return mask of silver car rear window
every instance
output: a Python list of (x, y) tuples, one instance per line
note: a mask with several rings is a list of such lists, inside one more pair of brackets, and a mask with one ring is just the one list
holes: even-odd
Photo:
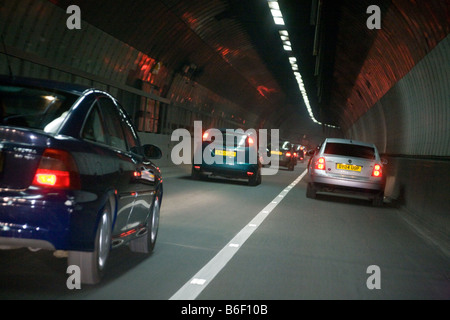
[(336, 143), (327, 143), (325, 146), (324, 153), (326, 154), (339, 155), (343, 156), (363, 158), (373, 160), (375, 159), (375, 150), (373, 147), (357, 145), (352, 144)]

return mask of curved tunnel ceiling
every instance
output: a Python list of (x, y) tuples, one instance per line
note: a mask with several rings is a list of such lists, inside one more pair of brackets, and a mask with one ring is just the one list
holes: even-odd
[(427, 0), (409, 1), (405, 0), (377, 1), (381, 10), (381, 30), (369, 30), (366, 25), (366, 20), (370, 16), (364, 12), (373, 1), (353, 1), (347, 0), (342, 2), (340, 8), (339, 29), (335, 57), (335, 66), (332, 78), (333, 87), (330, 93), (330, 102), (335, 108), (328, 107), (331, 117), (337, 119), (341, 126), (347, 128), (366, 112), (442, 40), (450, 33), (450, 2), (446, 0)]
[[(168, 68), (177, 71), (187, 64), (196, 65), (195, 80), (264, 120), (270, 118), (275, 125), (292, 124), (296, 118), (300, 127), (309, 126), (317, 128), (309, 119), (285, 52), (265, 0), (155, 0), (151, 1), (103, 0), (50, 0), (65, 9), (71, 4), (78, 4), (82, 9), (82, 19), (165, 64)], [(340, 126), (345, 130), (376, 103), (389, 89), (407, 73), (450, 32), (449, 4), (448, 0), (378, 0), (278, 0), (290, 35), (294, 53), (297, 57), (314, 114), (319, 121)], [(381, 10), (381, 29), (369, 30), (366, 24), (368, 17), (367, 8), (375, 3)]]
[(180, 71), (185, 65), (194, 65), (194, 80), (252, 113), (259, 115), (268, 113), (275, 106), (285, 105), (285, 95), (259, 56), (241, 22), (232, 13), (231, 5), (226, 1), (214, 0), (180, 1), (170, 0), (147, 1), (143, 0), (134, 1), (122, 0), (113, 1), (105, 0), (57, 1), (53, 2), (64, 8), (75, 3), (82, 8), (82, 19), (110, 34), (162, 63), (171, 70)]

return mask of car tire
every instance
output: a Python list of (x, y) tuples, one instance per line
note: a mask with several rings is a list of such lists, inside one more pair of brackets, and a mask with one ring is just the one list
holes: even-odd
[(314, 183), (309, 183), (307, 184), (306, 197), (308, 198), (315, 199), (316, 197), (316, 192), (317, 192), (313, 184)]
[(193, 167), (192, 166), (191, 177), (194, 180), (199, 180), (201, 178), (201, 174), (199, 170), (197, 170)]
[(382, 207), (384, 203), (384, 194), (385, 193), (381, 192), (374, 197), (372, 201), (372, 205), (376, 207)]
[(161, 193), (157, 192), (152, 205), (151, 209), (151, 213), (148, 218), (146, 225), (147, 231), (144, 235), (129, 242), (129, 247), (132, 252), (138, 253), (149, 254), (153, 252), (156, 242), (159, 226), (160, 213), (161, 199)]
[(80, 269), (81, 283), (86, 284), (98, 284), (103, 276), (111, 248), (112, 221), (110, 204), (108, 202), (101, 211), (101, 213), (97, 228), (94, 247), (94, 251), (90, 252), (80, 251), (69, 251), (68, 258), (68, 265), (77, 265)]
[(259, 168), (255, 176), (250, 177), (248, 182), (249, 186), (256, 186), (260, 184), (261, 184), (262, 180), (261, 171)]

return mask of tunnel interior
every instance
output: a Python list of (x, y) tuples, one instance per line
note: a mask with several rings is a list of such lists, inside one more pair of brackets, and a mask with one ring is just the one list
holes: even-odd
[[(169, 136), (174, 129), (183, 128), (193, 131), (193, 121), (201, 121), (205, 127), (258, 128), (279, 129), (282, 136), (312, 148), (325, 137), (347, 137), (374, 142), (389, 162), (390, 179), (388, 185), (391, 197), (410, 210), (414, 216), (447, 237), (450, 232), (448, 195), (450, 166), (450, 79), (450, 3), (446, 0), (413, 1), (409, 0), (386, 0), (372, 1), (278, 0), (292, 43), (292, 53), (284, 52), (279, 36), (280, 27), (274, 24), (266, 0), (200, 0), (196, 1), (174, 0), (133, 1), (87, 0), (21, 0), (17, 1), (0, 1), (0, 73), (57, 80), (96, 86), (110, 91), (122, 101), (142, 134), (155, 139)], [(288, 58), (292, 54), (297, 58), (314, 116), (321, 124), (312, 121), (294, 78)], [(66, 10), (72, 5), (80, 7), (81, 29), (69, 29), (67, 24), (73, 13)], [(381, 27), (372, 29), (367, 24), (378, 16)], [(424, 217), (421, 212), (434, 211), (432, 216)], [(373, 4), (379, 10), (378, 15), (369, 9)]]

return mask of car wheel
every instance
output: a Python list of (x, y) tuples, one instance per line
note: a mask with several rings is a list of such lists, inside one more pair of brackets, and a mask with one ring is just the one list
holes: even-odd
[(151, 213), (148, 218), (146, 227), (147, 231), (144, 235), (138, 238), (134, 239), (129, 243), (129, 247), (132, 252), (148, 254), (152, 253), (155, 246), (157, 236), (159, 227), (160, 211), (161, 200), (161, 196), (158, 191), (152, 203)]
[(384, 193), (382, 192), (378, 194), (374, 197), (376, 198), (373, 198), (372, 202), (373, 206), (379, 207), (383, 206), (384, 200)]
[(201, 174), (199, 170), (197, 170), (193, 167), (192, 166), (191, 177), (194, 180), (199, 180), (201, 178)]
[(95, 284), (99, 283), (103, 275), (109, 255), (111, 247), (111, 210), (108, 202), (103, 209), (98, 223), (95, 240), (94, 251), (92, 252), (76, 251), (69, 251), (68, 260), (68, 265), (77, 265), (80, 269), (81, 283), (88, 284)]
[(306, 197), (308, 198), (315, 199), (316, 197), (316, 190), (313, 184), (312, 183), (308, 183), (307, 186)]
[(248, 184), (251, 186), (257, 186), (257, 185), (261, 184), (262, 180), (261, 172), (259, 168), (257, 172), (257, 173), (249, 178)]

